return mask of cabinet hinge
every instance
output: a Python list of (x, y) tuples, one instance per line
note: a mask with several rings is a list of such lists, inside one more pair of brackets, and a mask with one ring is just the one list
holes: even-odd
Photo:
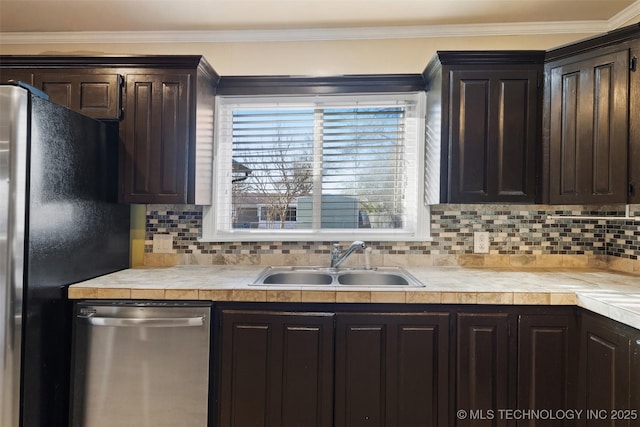
[(637, 66), (638, 58), (635, 56), (631, 58), (630, 63), (630, 67), (629, 65), (630, 70), (634, 72), (637, 70)]

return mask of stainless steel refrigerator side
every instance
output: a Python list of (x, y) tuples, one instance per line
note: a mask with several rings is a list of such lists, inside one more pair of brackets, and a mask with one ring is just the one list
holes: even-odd
[(22, 309), (25, 236), (25, 223), (28, 138), (28, 99), (27, 92), (15, 86), (0, 86), (0, 172), (0, 342), (2, 346), (0, 354), (0, 426), (5, 427), (19, 427), (20, 390)]

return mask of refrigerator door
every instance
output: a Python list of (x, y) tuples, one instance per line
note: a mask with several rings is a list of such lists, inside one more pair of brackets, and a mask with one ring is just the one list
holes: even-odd
[(0, 86), (0, 164), (0, 392), (0, 425), (4, 427), (19, 427), (21, 342), (23, 278), (25, 238), (25, 219), (28, 142), (27, 138), (28, 120), (28, 98), (26, 90), (13, 86)]

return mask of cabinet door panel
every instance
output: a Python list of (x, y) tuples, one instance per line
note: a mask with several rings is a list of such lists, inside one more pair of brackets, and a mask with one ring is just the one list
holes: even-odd
[(459, 112), (451, 116), (452, 126), (451, 158), (454, 164), (450, 171), (450, 183), (452, 195), (457, 194), (468, 196), (476, 195), (482, 197), (488, 194), (487, 179), (488, 159), (490, 147), (489, 135), (490, 83), (489, 79), (472, 76), (466, 76), (470, 73), (452, 72), (452, 107)]
[[(581, 335), (580, 399), (585, 410), (599, 411), (603, 410), (610, 414), (613, 409), (637, 409), (631, 408), (630, 395), (630, 339), (616, 328), (613, 321), (598, 318), (586, 313), (582, 318)], [(590, 419), (584, 420), (587, 426), (596, 425), (628, 425), (628, 421), (614, 421), (607, 416), (607, 420)]]
[(432, 314), (411, 318), (396, 318), (393, 327), (397, 334), (397, 340), (393, 345), (397, 350), (397, 361), (389, 371), (389, 386), (395, 393), (395, 402), (390, 402), (387, 417), (389, 426), (408, 426), (415, 425), (435, 427), (448, 424), (448, 377), (449, 342), (448, 329), (449, 318), (448, 314)]
[(279, 424), (283, 427), (312, 426), (325, 426), (332, 421), (331, 405), (328, 404), (332, 397), (333, 371), (331, 362), (333, 346), (331, 341), (332, 335), (332, 325), (328, 321), (333, 318), (326, 318), (327, 322), (317, 325), (310, 324), (284, 325), (282, 369), (282, 418)]
[(336, 362), (336, 426), (347, 426), (351, 427), (368, 426), (377, 427), (384, 426), (385, 408), (385, 370), (386, 364), (385, 339), (386, 329), (384, 325), (367, 324), (363, 325), (354, 324), (348, 325), (343, 329), (338, 323), (337, 347), (344, 352)]
[(102, 74), (85, 72), (78, 70), (68, 70), (64, 72), (52, 72), (44, 71), (36, 72), (34, 78), (34, 85), (49, 95), (52, 102), (65, 106), (73, 110), (97, 119), (118, 119), (120, 115), (120, 85), (121, 77), (115, 73)]
[(189, 115), (189, 88), (190, 76), (186, 74), (168, 75), (148, 74), (150, 75), (127, 75), (126, 106), (122, 129), (125, 148), (121, 161), (124, 187), (122, 197), (124, 202), (145, 203), (186, 203), (187, 191), (187, 148), (190, 142)]
[(498, 97), (497, 152), (494, 157), (496, 161), (497, 179), (496, 187), (498, 196), (516, 196), (525, 197), (532, 194), (531, 184), (531, 177), (526, 174), (532, 168), (528, 163), (536, 159), (533, 149), (535, 145), (530, 135), (536, 135), (535, 122), (531, 117), (536, 117), (536, 110), (535, 95), (531, 93), (531, 83), (536, 81), (536, 73), (525, 79), (500, 79), (498, 83), (499, 93)]
[(627, 179), (628, 73), (628, 52), (627, 50), (552, 68), (550, 75), (550, 175), (550, 203), (612, 203), (625, 202), (627, 198)]
[[(577, 409), (575, 397), (577, 390), (577, 364), (578, 356), (576, 335), (577, 329), (575, 316), (571, 315), (521, 315), (518, 324), (518, 408), (525, 410), (542, 409), (555, 410)], [(558, 420), (555, 425), (574, 425), (575, 420)], [(532, 419), (518, 422), (519, 426), (535, 425)]]
[(336, 324), (336, 402), (335, 425), (344, 427), (359, 426), (439, 426), (448, 424), (448, 390), (449, 372), (448, 313), (386, 313), (382, 314), (362, 313), (354, 314), (338, 313)]
[(516, 202), (533, 201), (535, 196), (535, 148), (538, 135), (537, 128), (538, 109), (537, 80), (537, 71), (533, 70), (462, 70), (450, 72), (451, 87), (450, 102), (450, 129), (449, 202)]
[(28, 84), (33, 85), (33, 74), (30, 70), (26, 69), (22, 69), (4, 68), (0, 67), (0, 83), (5, 83), (11, 81), (21, 81)]
[(630, 186), (629, 203), (634, 204), (640, 203), (640, 45), (631, 49), (631, 57), (636, 59), (636, 65), (634, 70), (630, 72), (629, 121), (629, 151), (629, 184)]
[[(458, 335), (457, 339), (456, 374), (456, 408), (468, 411), (483, 411), (477, 413), (486, 414), (492, 409), (497, 414), (498, 409), (513, 408), (510, 396), (510, 380), (513, 371), (509, 335), (509, 316), (505, 313), (480, 314), (476, 313), (459, 313), (457, 321)], [(496, 419), (457, 419), (457, 425), (461, 426), (472, 425), (506, 425), (507, 421), (496, 416)]]
[(221, 362), (219, 400), (219, 425), (227, 427), (296, 427), (300, 426), (319, 427), (331, 427), (333, 418), (333, 314), (319, 313), (296, 313), (222, 310)]

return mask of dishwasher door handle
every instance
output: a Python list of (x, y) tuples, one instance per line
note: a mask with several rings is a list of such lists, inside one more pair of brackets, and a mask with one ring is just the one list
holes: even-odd
[(160, 328), (183, 327), (196, 327), (203, 326), (205, 322), (205, 317), (201, 316), (181, 318), (128, 318), (108, 317), (78, 316), (78, 320), (89, 325), (94, 326), (130, 327), (155, 327)]

